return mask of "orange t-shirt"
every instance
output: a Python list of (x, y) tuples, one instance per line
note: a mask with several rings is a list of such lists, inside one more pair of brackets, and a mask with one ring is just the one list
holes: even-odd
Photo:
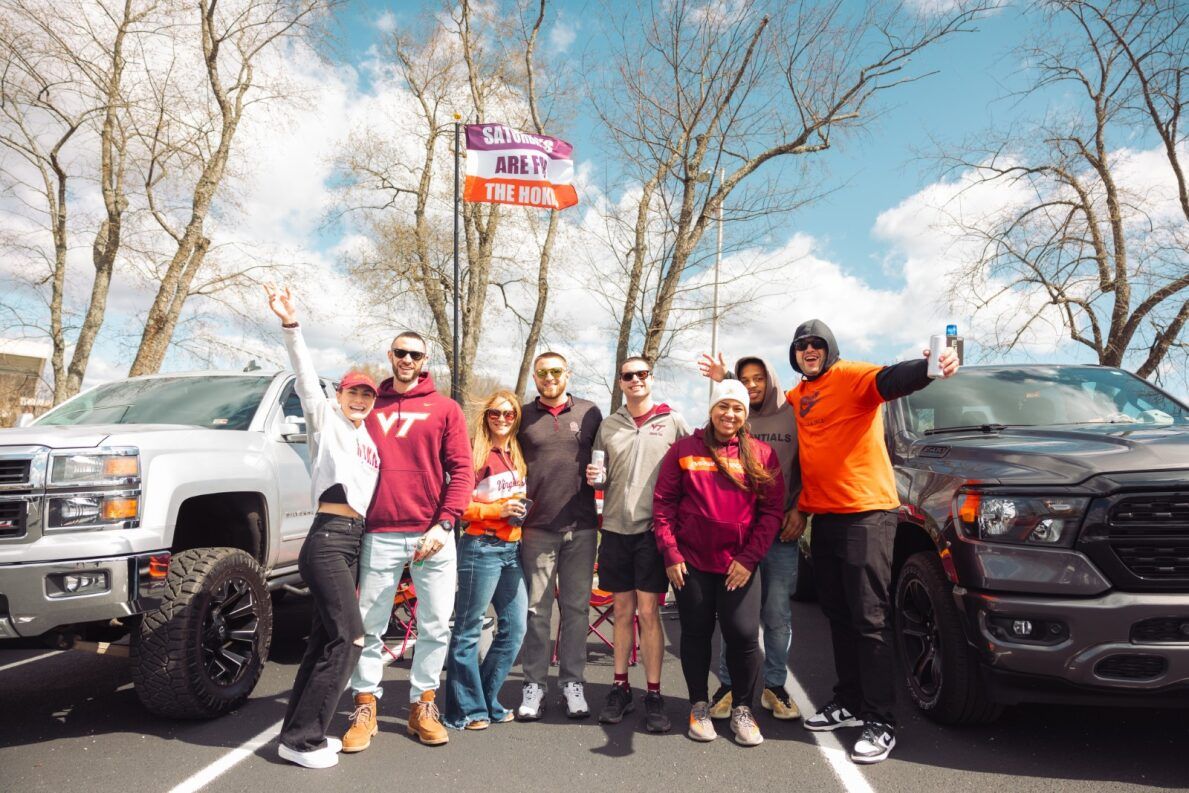
[(876, 387), (876, 374), (884, 367), (873, 364), (838, 360), (823, 375), (812, 381), (804, 380), (786, 393), (795, 410), (802, 481), (798, 508), (805, 513), (850, 513), (899, 508), (899, 501), (885, 441), (881, 407), (883, 400)]

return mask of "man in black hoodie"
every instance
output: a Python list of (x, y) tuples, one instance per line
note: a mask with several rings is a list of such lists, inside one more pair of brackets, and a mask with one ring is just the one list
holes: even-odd
[[(882, 404), (928, 386), (927, 358), (883, 366), (840, 359), (836, 338), (823, 321), (810, 320), (797, 327), (790, 349), (790, 363), (803, 379), (786, 396), (796, 411), (802, 484), (798, 505), (801, 512), (813, 515), (811, 549), (820, 604), (830, 623), (837, 679), (832, 700), (804, 722), (806, 729), (821, 731), (860, 725), (864, 728), (849, 757), (856, 763), (876, 763), (886, 758), (895, 744), (894, 673), (888, 622), (892, 554), (900, 503), (884, 438)], [(957, 354), (949, 348), (939, 356), (943, 378), (958, 371)]]

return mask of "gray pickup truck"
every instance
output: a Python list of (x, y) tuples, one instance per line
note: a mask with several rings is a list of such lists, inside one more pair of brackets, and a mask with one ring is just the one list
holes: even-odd
[(291, 373), (203, 373), (138, 377), (98, 386), (60, 405), (26, 428), (0, 430), (0, 641), (41, 636), (61, 647), (85, 647), (130, 655), (136, 692), (150, 711), (172, 717), (207, 718), (227, 712), (245, 701), (257, 682), (268, 653), (272, 629), (271, 594), (298, 583), (297, 558), (313, 515), (304, 420)]
[(886, 406), (885, 429), (902, 505), (894, 558), (895, 643), (911, 699), (923, 712), (943, 723), (987, 722), (997, 717), (1003, 705), (1029, 701), (1171, 706), (1189, 699), (1189, 406), (1126, 371), (1097, 365), (967, 367), (958, 375)]

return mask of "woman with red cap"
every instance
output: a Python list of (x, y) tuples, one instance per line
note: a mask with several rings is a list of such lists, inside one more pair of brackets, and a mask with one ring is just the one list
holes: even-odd
[(285, 343), (296, 375), (295, 386), (307, 423), (312, 493), (318, 510), (299, 556), (299, 570), (312, 595), (314, 610), (307, 649), (300, 665), (283, 723), (278, 754), (283, 759), (308, 768), (326, 768), (336, 765), (342, 744), (339, 738), (327, 737), (327, 728), (361, 653), (364, 635), (356, 594), (357, 569), (366, 512), (377, 484), (379, 456), (363, 421), (373, 408), (378, 391), (373, 379), (364, 373), (349, 370), (338, 385), (336, 398), (330, 399), (323, 391), (302, 336), (290, 291), (266, 284), (269, 308), (281, 319)]

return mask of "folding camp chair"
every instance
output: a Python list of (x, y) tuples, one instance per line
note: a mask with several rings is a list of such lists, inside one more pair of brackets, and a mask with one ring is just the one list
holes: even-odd
[[(395, 661), (401, 660), (409, 649), (416, 641), (417, 631), (416, 626), (417, 594), (407, 565), (403, 572), (395, 594), (390, 622), (383, 637), (385, 641), (383, 649)], [(394, 651), (388, 643), (390, 639), (394, 641), (399, 640), (399, 648)]]

